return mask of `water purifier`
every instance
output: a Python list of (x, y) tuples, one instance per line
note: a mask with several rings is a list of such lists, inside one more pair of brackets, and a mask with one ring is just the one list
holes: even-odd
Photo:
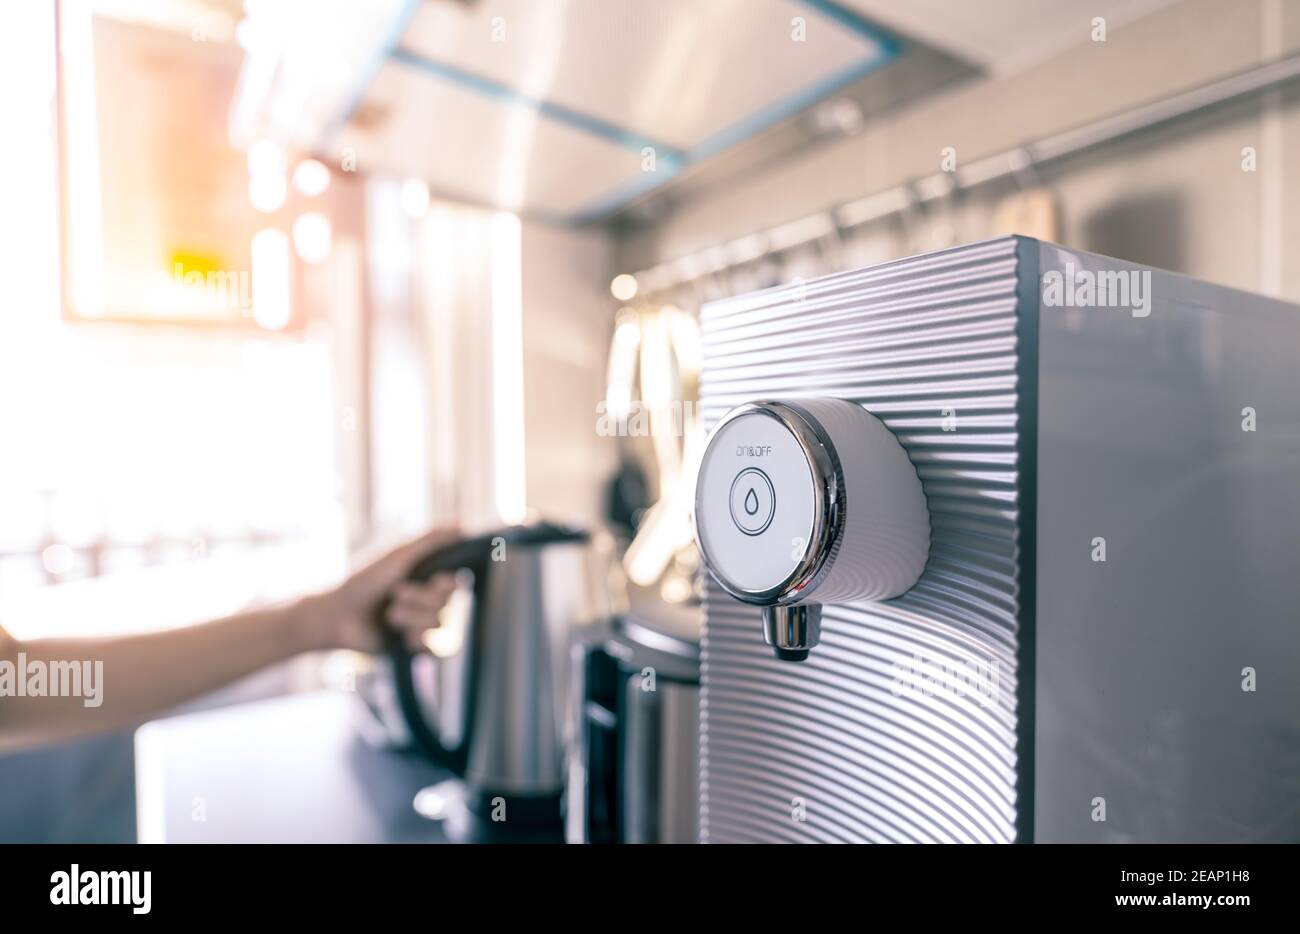
[(1300, 841), (1300, 307), (1028, 238), (1009, 237), (936, 252), (706, 305), (700, 411), (712, 431), (696, 481), (695, 533), (708, 574), (701, 670), (701, 838), (707, 842), (756, 841)]

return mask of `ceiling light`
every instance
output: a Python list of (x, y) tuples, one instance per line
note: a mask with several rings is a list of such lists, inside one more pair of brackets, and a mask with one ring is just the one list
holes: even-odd
[(250, 176), (249, 187), (249, 198), (252, 205), (257, 211), (270, 214), (276, 211), (284, 204), (287, 193), (287, 187), (283, 174), (264, 172)]
[(292, 230), (295, 249), (299, 257), (305, 262), (312, 264), (322, 263), (328, 256), (331, 246), (331, 224), (327, 217), (317, 212), (309, 212), (301, 215), (294, 222)]
[(252, 239), (251, 250), (253, 289), (253, 316), (258, 325), (270, 330), (280, 330), (287, 326), (291, 317), (290, 282), (290, 270), (288, 240), (282, 231), (272, 228), (267, 228), (258, 232)]
[(619, 274), (611, 281), (610, 290), (614, 297), (620, 301), (629, 301), (637, 294), (638, 284), (634, 276), (627, 274)]
[(251, 144), (248, 150), (247, 157), (248, 170), (250, 177), (255, 177), (265, 174), (283, 174), (285, 165), (285, 158), (280, 146), (268, 139), (259, 139)]
[(331, 179), (329, 169), (321, 162), (315, 159), (305, 159), (296, 166), (293, 175), (293, 185), (301, 194), (307, 197), (315, 197), (323, 193), (328, 187)]

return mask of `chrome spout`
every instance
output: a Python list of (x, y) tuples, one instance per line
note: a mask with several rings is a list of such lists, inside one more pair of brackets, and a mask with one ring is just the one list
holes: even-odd
[(763, 626), (765, 643), (773, 647), (777, 659), (787, 661), (802, 661), (806, 659), (811, 648), (819, 643), (822, 605), (815, 603), (804, 604), (767, 606), (762, 607)]

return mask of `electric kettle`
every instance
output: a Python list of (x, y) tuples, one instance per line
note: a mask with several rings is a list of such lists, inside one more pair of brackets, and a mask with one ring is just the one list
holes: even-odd
[(437, 787), (438, 813), (450, 838), (468, 840), (562, 838), (561, 801), (565, 776), (565, 718), (571, 638), (579, 628), (608, 616), (608, 586), (600, 554), (586, 530), (552, 524), (507, 527), (445, 546), (417, 561), (408, 575), (411, 580), (427, 580), (435, 574), (453, 572), (472, 582), (472, 598), (458, 652), (412, 652), (390, 627), (383, 627), (400, 708), (416, 746), (457, 777)]

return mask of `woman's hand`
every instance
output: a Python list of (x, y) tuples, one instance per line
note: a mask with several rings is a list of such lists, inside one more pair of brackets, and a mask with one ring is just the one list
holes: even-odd
[(305, 600), (303, 608), (307, 639), (318, 648), (344, 648), (372, 652), (382, 650), (381, 634), (374, 615), (384, 599), (392, 597), (385, 621), (402, 632), (411, 649), (419, 648), (421, 633), (438, 626), (438, 613), (456, 586), (452, 574), (441, 574), (424, 583), (406, 581), (406, 575), (414, 564), (426, 554), (459, 538), (459, 530), (454, 527), (436, 529), (392, 551), (357, 571), (336, 588)]
[(404, 581), (413, 564), (430, 551), (456, 540), (459, 533), (455, 528), (439, 528), (403, 546), (356, 572), (336, 588), (289, 604), (255, 610), (188, 627), (124, 636), (17, 641), (0, 630), (0, 660), (15, 663), (20, 656), (49, 665), (87, 658), (102, 666), (100, 703), (90, 708), (81, 696), (6, 698), (0, 704), (0, 750), (138, 723), (233, 680), (307, 650), (343, 648), (378, 651), (383, 640), (374, 616), (383, 599), (393, 597), (387, 618), (415, 648), (423, 631), (438, 626), (437, 613), (454, 587), (450, 576), (441, 576), (423, 585)]

